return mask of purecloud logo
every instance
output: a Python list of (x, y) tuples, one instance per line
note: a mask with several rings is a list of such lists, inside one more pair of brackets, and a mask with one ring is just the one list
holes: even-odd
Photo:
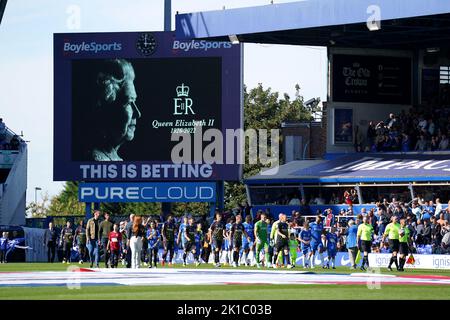
[(173, 50), (184, 50), (182, 51), (199, 50), (207, 51), (210, 49), (227, 49), (232, 48), (232, 43), (228, 42), (214, 42), (203, 40), (199, 41), (193, 40), (187, 42), (183, 41), (175, 40), (173, 43)]
[(87, 43), (85, 42), (79, 43), (75, 43), (65, 42), (63, 47), (63, 51), (77, 54), (81, 52), (93, 52), (93, 53), (113, 51), (122, 51), (122, 44), (117, 42), (111, 43), (103, 43), (91, 42)]

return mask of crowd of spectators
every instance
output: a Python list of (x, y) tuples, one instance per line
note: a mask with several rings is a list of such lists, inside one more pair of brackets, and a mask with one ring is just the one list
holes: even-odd
[(426, 151), (442, 151), (449, 150), (450, 110), (447, 108), (435, 108), (428, 112), (422, 111), (412, 108), (407, 112), (403, 111), (399, 114), (391, 113), (385, 121), (376, 122), (370, 121), (367, 129), (366, 136), (357, 126), (355, 129), (355, 150), (358, 152), (402, 152), (417, 151), (421, 152)]
[(279, 202), (280, 205), (301, 206), (303, 211), (307, 211), (308, 214), (310, 210), (309, 206), (324, 205), (338, 205), (345, 204), (350, 205), (359, 203), (357, 191), (353, 188), (345, 189), (343, 193), (340, 195), (336, 192), (329, 193), (326, 197), (321, 191), (315, 194), (311, 193), (308, 200), (302, 198), (299, 194), (293, 193), (286, 196), (283, 200)]
[(380, 242), (386, 227), (391, 221), (392, 217), (395, 216), (399, 219), (405, 219), (414, 241), (414, 251), (420, 253), (450, 253), (450, 235), (445, 236), (450, 230), (450, 200), (445, 208), (439, 198), (428, 201), (418, 198), (415, 199), (410, 203), (399, 202), (396, 198), (392, 198), (392, 200), (384, 199), (371, 208), (362, 208), (360, 212), (356, 212), (352, 204), (349, 204), (346, 208), (342, 208), (339, 212), (332, 212), (332, 209), (327, 209), (323, 212), (317, 212), (313, 214), (309, 211), (293, 211), (291, 217), (291, 224), (293, 229), (300, 230), (305, 219), (313, 220), (316, 215), (322, 215), (325, 228), (330, 229), (333, 225), (338, 231), (338, 251), (346, 251), (346, 229), (350, 220), (354, 220), (357, 224), (361, 223), (363, 217), (367, 215), (369, 223), (373, 226), (375, 234), (373, 241), (373, 252), (385, 252), (382, 250), (388, 250), (387, 242), (382, 244)]

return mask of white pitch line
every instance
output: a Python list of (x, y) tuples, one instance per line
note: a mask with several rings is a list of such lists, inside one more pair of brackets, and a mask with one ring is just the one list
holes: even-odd
[(450, 278), (434, 278), (400, 277), (393, 275), (366, 273), (341, 274), (325, 273), (312, 274), (308, 271), (258, 270), (214, 269), (192, 269), (170, 268), (147, 269), (98, 269), (94, 272), (71, 272), (65, 271), (53, 272), (49, 271), (39, 272), (0, 273), (0, 286), (35, 286), (80, 284), (81, 285), (99, 285), (112, 284), (133, 286), (152, 285), (200, 285), (223, 284), (247, 284), (251, 285), (260, 284), (351, 284), (374, 283), (387, 284), (391, 283), (416, 284), (450, 285)]

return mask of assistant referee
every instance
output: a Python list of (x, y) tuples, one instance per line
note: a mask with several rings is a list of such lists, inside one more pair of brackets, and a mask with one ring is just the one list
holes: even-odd
[(394, 215), (391, 219), (392, 222), (387, 225), (383, 235), (382, 240), (380, 244), (382, 246), (387, 235), (389, 239), (390, 252), (391, 250), (392, 254), (388, 267), (389, 270), (392, 271), (392, 263), (394, 263), (398, 271), (399, 269), (397, 258), (397, 254), (399, 250), (399, 232), (401, 227), (399, 223), (398, 222), (398, 217)]
[(368, 255), (371, 251), (372, 242), (372, 238), (374, 231), (372, 224), (368, 223), (368, 219), (367, 216), (363, 216), (362, 223), (358, 226), (357, 235), (357, 242), (359, 250), (363, 252), (364, 254), (361, 265), (360, 269), (364, 271), (366, 270), (365, 266), (369, 267)]

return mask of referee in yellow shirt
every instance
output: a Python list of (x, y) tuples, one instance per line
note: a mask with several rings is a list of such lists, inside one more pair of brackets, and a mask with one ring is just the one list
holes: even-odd
[(399, 237), (400, 239), (399, 232), (401, 227), (399, 223), (398, 222), (398, 217), (394, 215), (391, 219), (392, 222), (387, 225), (383, 235), (382, 240), (380, 245), (382, 246), (387, 235), (389, 239), (389, 244), (392, 254), (388, 267), (389, 270), (392, 271), (392, 263), (394, 263), (398, 271), (399, 269), (397, 258), (397, 254), (399, 250)]
[(365, 252), (363, 257), (362, 262), (360, 269), (364, 271), (366, 270), (365, 265), (369, 266), (368, 254), (371, 252), (372, 241), (372, 237), (374, 233), (373, 227), (368, 221), (367, 216), (363, 216), (362, 223), (358, 226), (357, 233), (357, 241), (358, 247), (360, 251)]

